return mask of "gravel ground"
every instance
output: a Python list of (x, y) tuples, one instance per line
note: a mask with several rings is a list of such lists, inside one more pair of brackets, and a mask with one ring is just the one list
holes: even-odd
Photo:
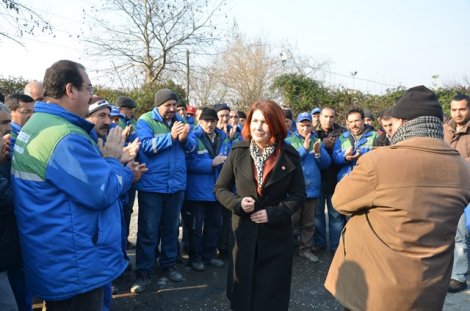
[[(111, 309), (116, 311), (133, 310), (230, 310), (228, 302), (225, 296), (226, 274), (226, 268), (215, 268), (209, 267), (203, 272), (196, 272), (185, 266), (178, 266), (178, 270), (182, 273), (186, 280), (181, 283), (173, 283), (162, 276), (156, 271), (151, 283), (144, 293), (138, 295), (130, 294), (129, 289), (134, 276), (132, 271), (117, 280), (116, 284), (120, 290), (114, 297)], [(290, 310), (300, 311), (307, 310), (343, 310), (342, 306), (334, 298), (323, 286), (323, 282), (326, 276), (331, 259), (331, 255), (327, 251), (317, 254), (321, 262), (314, 264), (308, 263), (298, 256), (294, 256), (294, 262)], [(470, 290), (456, 294), (448, 294), (444, 306), (444, 311), (470, 311)], [(131, 226), (130, 240), (135, 243), (137, 228), (137, 206), (135, 206)], [(134, 261), (135, 252), (130, 250), (129, 254)]]
[[(128, 292), (134, 277), (133, 271), (128, 271), (113, 284), (120, 290), (113, 297), (111, 311), (126, 311), (130, 310), (149, 311), (170, 311), (174, 310), (209, 311), (215, 311), (230, 310), (228, 302), (225, 296), (226, 274), (226, 267), (222, 268), (207, 267), (205, 272), (196, 272), (185, 266), (177, 266), (178, 270), (184, 275), (185, 281), (181, 283), (174, 283), (163, 277), (156, 271), (151, 283), (144, 293), (138, 295)], [(335, 310), (343, 310), (342, 306), (336, 301), (334, 297), (325, 290), (323, 283), (331, 261), (331, 255), (325, 251), (317, 254), (321, 262), (314, 264), (308, 263), (298, 256), (294, 256), (293, 275), (291, 293), (290, 310), (298, 311), (311, 310), (320, 310), (324, 311)], [(470, 289), (460, 293), (447, 295), (443, 311), (470, 311)], [(136, 240), (138, 210), (136, 204), (131, 222), (130, 239), (134, 244)], [(128, 251), (134, 268), (135, 250)], [(41, 310), (41, 303), (37, 300), (33, 310)], [(470, 288), (470, 281), (467, 282)]]

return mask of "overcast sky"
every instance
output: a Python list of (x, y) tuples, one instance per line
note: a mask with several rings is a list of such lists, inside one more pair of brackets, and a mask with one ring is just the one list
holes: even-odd
[[(277, 44), (287, 42), (297, 47), (299, 53), (330, 64), (315, 76), (329, 85), (341, 85), (373, 93), (379, 93), (390, 87), (401, 85), (407, 87), (422, 84), (430, 86), (470, 78), (470, 17), (470, 0), (408, 0), (381, 1), (367, 0), (343, 1), (337, 0), (228, 0), (229, 16), (236, 21), (241, 32), (250, 37), (260, 36), (264, 39)], [(51, 21), (55, 29), (56, 38), (37, 35), (33, 38), (23, 38), (25, 47), (0, 39), (0, 76), (21, 76), (27, 79), (42, 79), (46, 68), (59, 59), (69, 59), (78, 61), (89, 67), (86, 56), (82, 52), (83, 46), (76, 38), (70, 37), (81, 24), (82, 8), (92, 5), (92, 1), (29, 0), (30, 4)], [(432, 75), (439, 75), (438, 79), (433, 79)]]

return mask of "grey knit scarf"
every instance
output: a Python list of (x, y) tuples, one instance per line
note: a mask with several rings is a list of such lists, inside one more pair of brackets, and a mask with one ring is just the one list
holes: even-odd
[(254, 141), (252, 140), (249, 147), (250, 153), (251, 156), (254, 162), (257, 174), (257, 176), (258, 186), (261, 188), (263, 180), (263, 176), (264, 164), (267, 159), (273, 154), (276, 148), (275, 144), (265, 147), (263, 153), (260, 153), (260, 151), (258, 147)]
[(396, 132), (393, 136), (391, 140), (391, 144), (393, 145), (401, 141), (414, 137), (427, 137), (443, 139), (443, 126), (441, 121), (439, 118), (431, 116), (422, 116), (411, 120), (403, 124)]

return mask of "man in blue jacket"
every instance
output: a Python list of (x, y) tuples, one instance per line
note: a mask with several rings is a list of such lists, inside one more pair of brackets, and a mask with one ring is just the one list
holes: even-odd
[(189, 124), (185, 124), (183, 119), (176, 113), (178, 99), (176, 93), (169, 89), (160, 89), (155, 96), (155, 108), (141, 116), (137, 122), (136, 128), (141, 145), (138, 156), (140, 161), (147, 164), (148, 171), (137, 184), (139, 209), (138, 228), (136, 251), (136, 279), (130, 290), (134, 293), (141, 293), (149, 283), (154, 263), (156, 247), (160, 241), (160, 250), (159, 265), (164, 276), (174, 282), (180, 282), (184, 280), (182, 276), (175, 268), (177, 252), (177, 245), (179, 216), (183, 201), (186, 188), (186, 164), (185, 153), (194, 151), (197, 146), (196, 138), (191, 132)]
[(351, 108), (348, 112), (346, 118), (348, 130), (341, 135), (336, 142), (334, 148), (332, 158), (335, 164), (341, 167), (338, 173), (337, 178), (338, 182), (345, 176), (351, 172), (360, 156), (372, 150), (374, 146), (377, 146), (378, 133), (373, 128), (366, 124), (364, 120), (365, 118), (363, 109), (357, 108)]
[(303, 112), (298, 115), (296, 122), (296, 131), (286, 138), (286, 142), (290, 144), (299, 152), (306, 188), (307, 197), (303, 206), (292, 215), (292, 220), (293, 226), (298, 228), (299, 235), (300, 239), (299, 244), (299, 256), (310, 262), (314, 263), (319, 261), (317, 257), (312, 250), (314, 233), (315, 229), (314, 225), (315, 213), (317, 203), (317, 199), (320, 194), (321, 182), (321, 174), (320, 169), (325, 169), (330, 165), (331, 159), (327, 151), (318, 138), (314, 130), (311, 113)]
[(185, 214), (185, 222), (189, 230), (189, 253), (190, 265), (193, 270), (200, 271), (205, 270), (205, 264), (217, 267), (221, 267), (225, 264), (219, 259), (215, 258), (217, 242), (222, 225), (222, 207), (216, 199), (215, 194), (207, 189), (213, 189), (222, 166), (229, 152), (230, 143), (226, 133), (217, 127), (218, 116), (215, 110), (210, 108), (204, 108), (199, 119), (199, 125), (194, 129), (194, 133), (198, 140), (198, 148), (187, 156), (188, 172), (188, 181), (186, 193), (187, 205), (188, 209)]
[(66, 60), (60, 60), (47, 69), (43, 80), (45, 93), (44, 102), (37, 101), (33, 115), (18, 135), (14, 149), (12, 169), (12, 185), (22, 251), (27, 279), (33, 294), (45, 300), (47, 310), (101, 310), (103, 303), (103, 286), (118, 277), (127, 267), (121, 248), (121, 234), (119, 196), (130, 187), (133, 177), (132, 171), (120, 163), (124, 141), (120, 127), (110, 131), (106, 144), (96, 144), (89, 134), (94, 125), (84, 119), (88, 112), (88, 105), (92, 96), (93, 88), (84, 67), (80, 64)]

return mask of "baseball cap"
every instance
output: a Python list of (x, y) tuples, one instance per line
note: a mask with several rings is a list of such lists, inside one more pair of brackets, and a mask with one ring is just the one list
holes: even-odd
[(312, 115), (307, 112), (304, 112), (300, 113), (297, 117), (296, 122), (299, 123), (299, 122), (307, 120), (308, 121), (312, 121)]

